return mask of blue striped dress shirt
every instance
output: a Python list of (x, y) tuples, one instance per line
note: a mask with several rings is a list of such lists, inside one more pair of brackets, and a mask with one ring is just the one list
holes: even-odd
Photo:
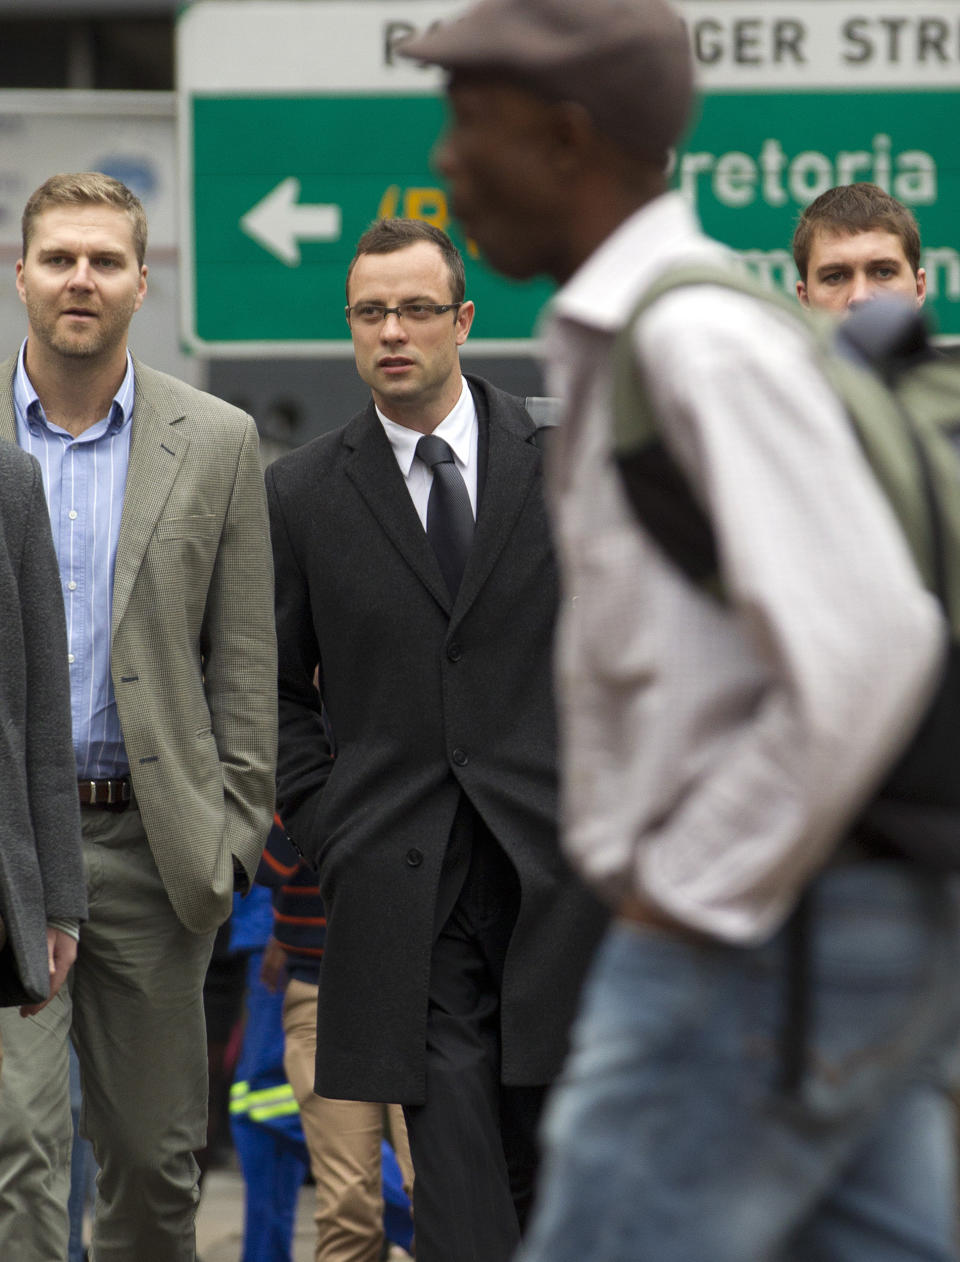
[(13, 389), (18, 443), (40, 462), (60, 572), (67, 620), (73, 731), (78, 779), (120, 776), (129, 772), (110, 673), (111, 623), (114, 567), (127, 475), (135, 385), (133, 363), (128, 351), (126, 372), (107, 416), (75, 438), (48, 420), (26, 372), (24, 358), (25, 342), (21, 348)]

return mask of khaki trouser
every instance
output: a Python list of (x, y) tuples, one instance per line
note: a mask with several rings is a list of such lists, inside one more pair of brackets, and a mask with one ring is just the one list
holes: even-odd
[(323, 1098), (313, 1092), (317, 1029), (317, 987), (294, 979), (288, 983), (283, 1012), (285, 1043), (284, 1067), (299, 1106), (317, 1192), (316, 1223), (317, 1227), (316, 1262), (379, 1262), (383, 1244), (383, 1204), (381, 1180), (381, 1140), (385, 1133), (395, 1150), (407, 1193), (412, 1198), (413, 1172), (401, 1106)]

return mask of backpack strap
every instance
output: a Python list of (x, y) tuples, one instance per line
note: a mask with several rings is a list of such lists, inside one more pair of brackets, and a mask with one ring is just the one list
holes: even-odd
[[(614, 414), (613, 449), (616, 456), (635, 450), (657, 436), (658, 428), (646, 390), (639, 394), (637, 388), (643, 386), (641, 365), (637, 363), (633, 348), (634, 330), (638, 321), (661, 297), (679, 288), (696, 285), (707, 285), (741, 293), (776, 307), (793, 323), (802, 323), (805, 318), (803, 310), (783, 295), (764, 286), (744, 270), (711, 262), (685, 264), (667, 269), (640, 296), (618, 333), (614, 346)], [(625, 407), (628, 400), (637, 408)]]
[(545, 451), (550, 444), (544, 442), (545, 435), (560, 425), (562, 402), (560, 398), (549, 396), (526, 396), (523, 401), (524, 407), (536, 426), (533, 438), (534, 443), (540, 451)]
[(562, 400), (556, 397), (548, 396), (526, 396), (523, 402), (524, 407), (535, 424), (538, 430), (557, 427), (560, 423)]
[(672, 290), (693, 285), (714, 285), (777, 305), (795, 322), (802, 317), (796, 308), (784, 297), (768, 290), (748, 274), (713, 262), (687, 264), (666, 270), (640, 297), (616, 336), (612, 357), (613, 407), (612, 454), (621, 475), (623, 485), (634, 512), (667, 557), (697, 586), (721, 601), (725, 599), (714, 532), (700, 499), (663, 439), (640, 362), (634, 350), (635, 325), (653, 304)]
[[(721, 601), (726, 601), (713, 529), (698, 494), (664, 442), (634, 343), (636, 323), (660, 297), (684, 285), (714, 285), (760, 300), (809, 333), (816, 364), (843, 404), (866, 459), (898, 518), (924, 582), (930, 591), (942, 591), (942, 553), (938, 554), (938, 504), (947, 512), (960, 538), (960, 495), (956, 495), (958, 472), (954, 453), (944, 441), (949, 425), (949, 405), (929, 421), (924, 438), (932, 431), (933, 469), (918, 459), (916, 427), (909, 418), (934, 404), (899, 398), (889, 381), (837, 347), (837, 322), (821, 313), (807, 311), (782, 294), (767, 288), (744, 271), (705, 262), (668, 269), (643, 293), (616, 337), (612, 356), (613, 402), (612, 453), (633, 511), (661, 549), (692, 582)], [(926, 394), (949, 393), (936, 378), (956, 371), (951, 364), (933, 361), (921, 375), (911, 369), (908, 389), (915, 393), (930, 384)], [(953, 625), (960, 633), (960, 574), (949, 602)]]

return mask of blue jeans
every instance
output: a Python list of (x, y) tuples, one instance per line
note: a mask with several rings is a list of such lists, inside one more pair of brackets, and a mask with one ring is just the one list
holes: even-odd
[(955, 1255), (953, 1114), (948, 1092), (954, 1052), (960, 1042), (960, 920), (953, 882), (926, 878), (905, 865), (866, 863), (826, 871), (815, 884), (810, 935), (811, 999), (806, 1072), (799, 1089), (787, 1092), (780, 1085), (786, 933), (755, 949), (706, 944), (618, 922), (610, 929), (586, 988), (569, 1059), (544, 1120), (546, 1150), (534, 1220), (517, 1262), (832, 1262), (949, 1262)]

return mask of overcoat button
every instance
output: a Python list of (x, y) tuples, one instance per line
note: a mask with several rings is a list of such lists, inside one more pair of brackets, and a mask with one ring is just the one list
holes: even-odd
[(409, 866), (416, 867), (422, 863), (423, 859), (423, 854), (419, 849), (411, 848), (406, 855), (406, 861)]
[(452, 755), (453, 761), (456, 765), (462, 767), (467, 765), (468, 761), (468, 756), (461, 748), (455, 748)]

